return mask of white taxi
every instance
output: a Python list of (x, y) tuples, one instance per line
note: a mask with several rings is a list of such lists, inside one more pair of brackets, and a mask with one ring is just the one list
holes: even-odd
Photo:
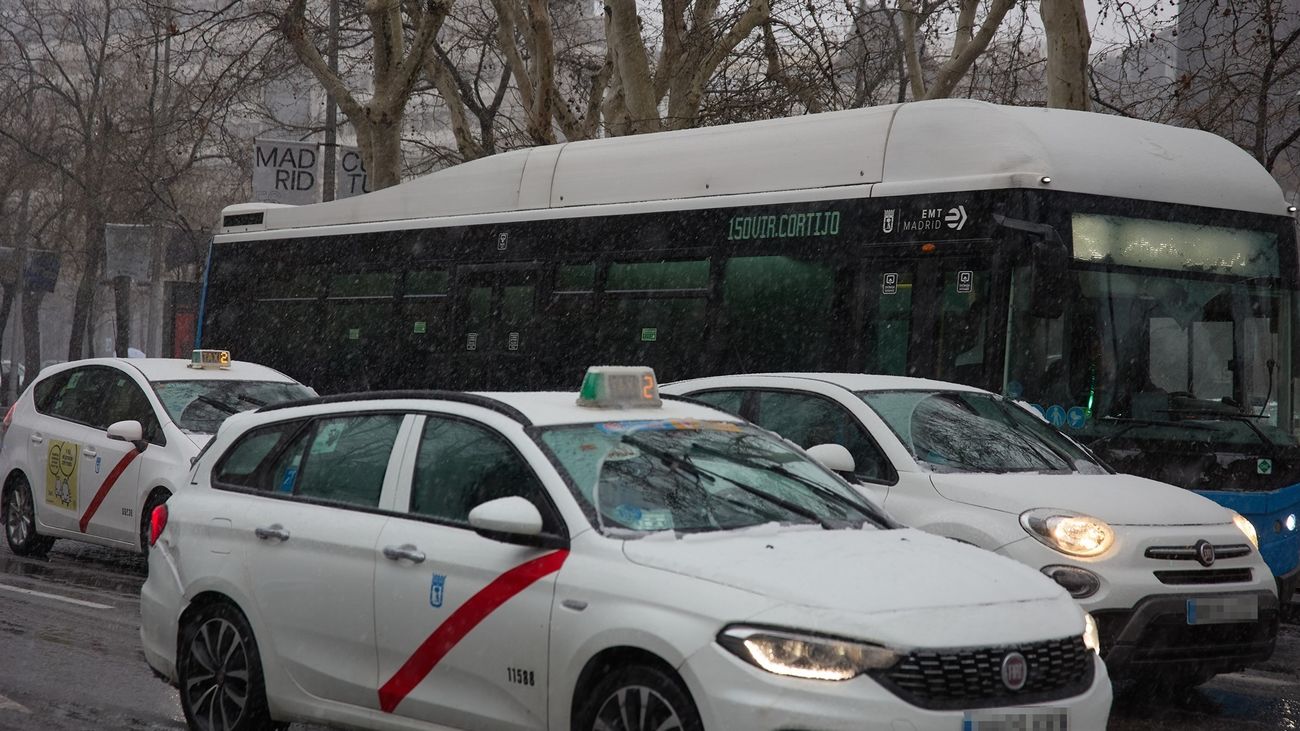
[(1100, 730), (1108, 717), (1112, 693), (1089, 617), (1055, 583), (1021, 564), (894, 524), (844, 482), (778, 437), (714, 409), (660, 398), (649, 369), (600, 368), (589, 371), (580, 394), (413, 392), (332, 397), (230, 417), (190, 474), (198, 489), (179, 494), (153, 513), (149, 576), (141, 595), (143, 648), (151, 668), (175, 685), (190, 728), (243, 730), (292, 720), (378, 729), (757, 731), (791, 729), (838, 731), (1022, 728)]
[(0, 464), (3, 486), (0, 496), (0, 516), (9, 548), (18, 555), (42, 555), (57, 538), (69, 538), (118, 548), (145, 550), (150, 511), (180, 488), (192, 461), (226, 416), (269, 404), (316, 396), (315, 392), (279, 372), (256, 364), (231, 360), (228, 351), (195, 351), (191, 360), (154, 358), (102, 358), (81, 360), (48, 367), (9, 409), (3, 420)]
[(1113, 472), (1082, 447), (1017, 404), (985, 391), (951, 383), (901, 377), (854, 374), (772, 374), (710, 377), (664, 385), (664, 392), (687, 396), (743, 416), (790, 439), (859, 486), (905, 524), (1006, 555), (1042, 571), (1068, 590), (1094, 618), (1100, 629), (1102, 652), (1113, 678), (1149, 681), (1170, 689), (1185, 688), (1271, 656), (1278, 627), (1278, 604), (1273, 576), (1258, 551), (1258, 539), (1250, 521), (1202, 496), (1170, 485)]

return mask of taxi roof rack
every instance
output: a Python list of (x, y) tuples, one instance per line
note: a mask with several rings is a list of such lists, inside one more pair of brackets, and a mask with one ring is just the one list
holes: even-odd
[(266, 406), (256, 409), (259, 413), (294, 407), (353, 402), (365, 400), (426, 399), (434, 399), (464, 403), (488, 409), (509, 417), (525, 426), (532, 426), (531, 420), (519, 410), (505, 403), (489, 397), (478, 394), (458, 391), (440, 390), (388, 390), (386, 391), (354, 392), (335, 394), (307, 399), (284, 402)]

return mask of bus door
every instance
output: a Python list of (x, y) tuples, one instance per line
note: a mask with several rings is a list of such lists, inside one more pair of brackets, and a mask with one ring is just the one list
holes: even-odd
[(866, 339), (864, 357), (867, 372), (930, 378), (987, 386), (994, 366), (989, 345), (995, 333), (991, 319), (991, 266), (987, 258), (930, 255), (913, 258), (872, 258), (865, 263), (863, 281)]
[(537, 359), (542, 343), (537, 326), (536, 305), (539, 271), (531, 265), (516, 267), (466, 267), (458, 270), (455, 286), (458, 314), (454, 321), (458, 335), (453, 341), (455, 368), (455, 388), (474, 389), (518, 389), (532, 385), (537, 369)]

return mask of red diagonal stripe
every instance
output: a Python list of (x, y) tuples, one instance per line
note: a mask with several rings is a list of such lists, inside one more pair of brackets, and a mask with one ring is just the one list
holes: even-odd
[(81, 518), (79, 523), (80, 531), (85, 533), (88, 524), (109, 492), (120, 476), (135, 459), (140, 454), (139, 450), (133, 449), (126, 454), (108, 474)]
[(414, 653), (378, 691), (381, 709), (389, 713), (429, 674), (442, 658), (482, 621), (508, 600), (542, 578), (558, 571), (567, 558), (568, 550), (558, 550), (510, 569), (471, 597), (438, 626)]

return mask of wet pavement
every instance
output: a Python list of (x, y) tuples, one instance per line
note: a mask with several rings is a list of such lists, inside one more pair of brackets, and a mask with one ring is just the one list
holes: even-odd
[[(72, 731), (185, 729), (175, 690), (153, 676), (140, 652), (138, 592), (145, 575), (145, 560), (131, 553), (60, 541), (45, 561), (14, 557), (0, 539), (0, 731)], [(1300, 730), (1300, 625), (1284, 625), (1274, 658), (1244, 672), (1221, 676), (1183, 697), (1161, 697), (1119, 688), (1108, 731), (1209, 731)], [(321, 727), (294, 725), (292, 731), (314, 731)]]

